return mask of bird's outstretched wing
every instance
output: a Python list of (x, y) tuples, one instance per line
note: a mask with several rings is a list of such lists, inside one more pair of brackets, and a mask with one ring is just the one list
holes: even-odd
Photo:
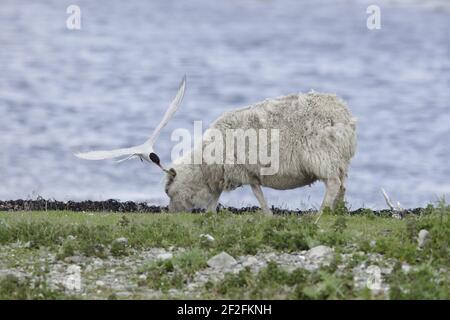
[(125, 158), (118, 161), (119, 162), (125, 161), (139, 155), (143, 154), (147, 155), (153, 152), (153, 146), (160, 133), (162, 129), (169, 121), (173, 115), (176, 111), (182, 100), (184, 95), (186, 84), (186, 76), (184, 76), (179, 87), (177, 94), (170, 105), (163, 118), (151, 135), (149, 139), (143, 144), (134, 147), (118, 149), (106, 151), (95, 151), (75, 153), (75, 156), (82, 159), (89, 160), (100, 160), (116, 158), (125, 156)]
[(106, 151), (94, 151), (79, 153), (75, 153), (75, 156), (82, 159), (89, 160), (99, 160), (110, 159), (124, 156), (128, 156), (133, 155), (137, 153), (142, 153), (144, 149), (144, 145), (128, 148), (117, 149)]
[(179, 86), (178, 92), (177, 93), (163, 117), (161, 121), (155, 129), (150, 137), (145, 143), (147, 145), (153, 146), (161, 131), (166, 125), (172, 117), (177, 110), (183, 98), (185, 92), (186, 84), (186, 75), (185, 75), (182, 80)]

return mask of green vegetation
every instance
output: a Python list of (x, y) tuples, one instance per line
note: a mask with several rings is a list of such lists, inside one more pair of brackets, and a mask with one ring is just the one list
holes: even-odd
[[(77, 293), (73, 295), (46, 285), (46, 265), (61, 263), (74, 256), (80, 256), (84, 259), (138, 259), (142, 251), (159, 248), (174, 250), (174, 257), (164, 260), (143, 262), (130, 276), (139, 288), (156, 291), (162, 293), (153, 297), (166, 297), (171, 289), (179, 290), (177, 297), (191, 297), (182, 289), (195, 278), (196, 271), (207, 269), (207, 260), (223, 250), (236, 258), (245, 255), (255, 255), (259, 252), (300, 252), (319, 245), (325, 245), (334, 248), (336, 258), (331, 264), (311, 272), (304, 269), (287, 270), (275, 262), (271, 262), (258, 271), (245, 268), (238, 272), (226, 274), (222, 280), (206, 282), (198, 296), (210, 299), (220, 298), (291, 299), (358, 299), (362, 298), (423, 299), (450, 299), (449, 254), (450, 222), (449, 218), (450, 206), (442, 203), (423, 208), (419, 215), (409, 215), (401, 220), (385, 216), (377, 216), (370, 210), (366, 209), (359, 215), (349, 215), (342, 206), (334, 212), (326, 211), (316, 225), (314, 216), (296, 216), (292, 215), (268, 217), (259, 213), (236, 215), (224, 212), (217, 214), (152, 214), (80, 213), (64, 211), (34, 212), (0, 212), (0, 250), (0, 270), (23, 270), (28, 276), (22, 279), (0, 272), (0, 299), (44, 299), (81, 298)], [(357, 289), (354, 285), (352, 269), (369, 259), (372, 254), (380, 254), (385, 261), (393, 261), (394, 268), (383, 280), (391, 287), (387, 296), (379, 295), (367, 289)], [(417, 243), (417, 235), (422, 228), (429, 231), (430, 239), (424, 247), (419, 249)], [(85, 271), (87, 279), (95, 283), (95, 278), (110, 271), (105, 267), (89, 273)], [(116, 292), (104, 290), (100, 296), (88, 293), (86, 297), (121, 298)], [(42, 261), (42, 252), (54, 253), (55, 261)], [(200, 234), (208, 234), (214, 237), (214, 241), (205, 240)], [(408, 273), (401, 269), (404, 263), (412, 268)], [(119, 238), (126, 238), (126, 242), (115, 241)], [(343, 260), (344, 255), (350, 255), (351, 259)], [(94, 287), (90, 292), (99, 291)], [(32, 264), (33, 268), (23, 266)]]
[(178, 255), (172, 259), (156, 261), (144, 266), (139, 271), (140, 274), (147, 274), (145, 281), (138, 284), (142, 285), (148, 285), (149, 288), (163, 291), (164, 292), (172, 288), (181, 289), (184, 284), (199, 270), (206, 267), (206, 258), (205, 253), (196, 248)]
[(365, 291), (353, 290), (353, 280), (350, 273), (344, 276), (337, 276), (333, 274), (335, 270), (327, 268), (313, 273), (300, 268), (290, 272), (280, 268), (275, 262), (271, 262), (257, 274), (253, 274), (248, 267), (237, 274), (227, 274), (225, 279), (215, 284), (210, 285), (211, 289), (205, 296), (205, 298), (212, 298), (208, 294), (213, 294), (213, 298), (250, 299), (328, 299), (347, 299), (360, 297), (364, 297)]
[(21, 300), (30, 299), (39, 300), (62, 299), (77, 299), (77, 296), (68, 295), (64, 294), (59, 291), (53, 290), (49, 288), (45, 279), (38, 273), (32, 273), (36, 281), (26, 280), (21, 280), (17, 277), (13, 275), (7, 275), (1, 278), (0, 279), (0, 300)]

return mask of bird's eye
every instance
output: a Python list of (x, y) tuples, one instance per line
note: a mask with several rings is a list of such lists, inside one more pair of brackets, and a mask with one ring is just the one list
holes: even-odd
[(160, 165), (160, 160), (158, 156), (154, 153), (153, 152), (149, 154), (149, 157), (151, 161), (158, 165)]

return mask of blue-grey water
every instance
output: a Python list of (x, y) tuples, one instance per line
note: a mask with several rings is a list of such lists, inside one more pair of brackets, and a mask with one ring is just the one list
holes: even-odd
[[(74, 158), (73, 151), (123, 147), (143, 143), (158, 122), (173, 96), (183, 73), (188, 75), (188, 88), (182, 105), (172, 122), (165, 128), (155, 148), (165, 164), (170, 161), (170, 152), (175, 143), (170, 138), (171, 132), (180, 126), (192, 130), (193, 120), (203, 120), (206, 126), (224, 111), (243, 106), (271, 97), (310, 90), (332, 92), (344, 97), (358, 121), (358, 150), (349, 171), (347, 200), (352, 207), (382, 208), (386, 206), (380, 192), (381, 187), (405, 207), (421, 206), (450, 193), (450, 1), (376, 1), (381, 9), (381, 30), (368, 30), (366, 8), (374, 1), (262, 0), (192, 0), (188, 1), (160, 0), (143, 1), (1, 0), (0, 10), (0, 199), (33, 198), (39, 196), (61, 200), (104, 199), (137, 200), (161, 204), (169, 202), (163, 191), (163, 174), (154, 166), (136, 160), (117, 165), (110, 161), (90, 162)], [(324, 189), (320, 182), (310, 187), (287, 191), (264, 190), (269, 202), (280, 207), (301, 208), (320, 205)], [(244, 187), (222, 196), (221, 203), (236, 206), (256, 203), (249, 189)], [(76, 3), (81, 9), (81, 30), (66, 29), (66, 7)]]

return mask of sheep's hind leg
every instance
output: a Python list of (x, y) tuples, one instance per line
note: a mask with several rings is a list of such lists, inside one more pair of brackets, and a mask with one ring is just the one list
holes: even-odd
[(340, 191), (341, 186), (341, 182), (339, 178), (337, 177), (332, 177), (334, 178), (329, 178), (324, 180), (324, 181), (326, 188), (324, 199), (321, 206), (320, 211), (322, 211), (327, 207), (328, 207), (332, 210), (336, 209), (335, 208), (335, 203)]
[(341, 171), (340, 174), (340, 187), (337, 195), (334, 201), (334, 203), (333, 205), (335, 209), (339, 203), (344, 203), (345, 199), (345, 193), (346, 189), (345, 186), (346, 172), (345, 171)]
[(214, 195), (214, 199), (213, 197), (210, 202), (209, 202), (207, 206), (206, 211), (207, 212), (217, 213), (217, 209), (218, 203), (220, 196), (220, 194), (216, 195)]
[(260, 205), (263, 212), (268, 215), (272, 215), (273, 214), (272, 212), (269, 208), (264, 197), (262, 190), (260, 185), (256, 184), (251, 184), (251, 186), (252, 190)]
[(332, 210), (334, 210), (335, 206), (336, 200), (340, 191), (341, 183), (340, 179), (338, 177), (334, 177), (332, 178), (324, 179), (325, 187), (326, 185), (326, 190), (323, 202), (322, 203), (319, 213), (315, 222), (317, 224), (322, 214), (324, 209), (327, 207), (331, 209)]

